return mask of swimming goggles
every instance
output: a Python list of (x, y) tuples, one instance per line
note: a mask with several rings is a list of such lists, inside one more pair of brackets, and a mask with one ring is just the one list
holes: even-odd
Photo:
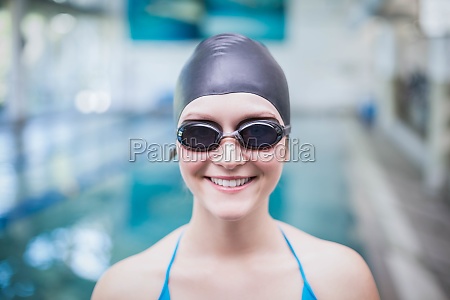
[(224, 133), (218, 125), (212, 122), (200, 121), (187, 121), (180, 126), (177, 131), (177, 140), (185, 147), (190, 150), (197, 151), (207, 151), (217, 149), (220, 143), (223, 138), (230, 137), (237, 139), (241, 146), (247, 149), (257, 150), (260, 149), (267, 149), (277, 144), (283, 137), (288, 135), (291, 129), (290, 125), (284, 126), (275, 121), (269, 120), (253, 120), (241, 124), (238, 129), (230, 133)]

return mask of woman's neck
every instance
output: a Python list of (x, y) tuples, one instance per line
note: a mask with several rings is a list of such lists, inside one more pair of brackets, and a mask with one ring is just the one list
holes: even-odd
[(284, 246), (283, 239), (276, 221), (270, 215), (267, 210), (257, 210), (246, 216), (238, 220), (230, 221), (217, 218), (207, 211), (201, 208), (196, 208), (194, 204), (194, 211), (190, 222), (187, 226), (183, 239), (184, 251), (196, 255), (202, 252), (202, 256), (227, 257), (233, 257), (244, 256), (258, 253), (263, 254), (277, 250)]

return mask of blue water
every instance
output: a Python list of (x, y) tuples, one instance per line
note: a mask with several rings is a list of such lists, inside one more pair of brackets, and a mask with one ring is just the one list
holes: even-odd
[[(89, 299), (97, 277), (112, 263), (145, 249), (169, 232), (188, 221), (191, 213), (191, 194), (183, 184), (176, 162), (150, 162), (144, 155), (138, 155), (135, 162), (129, 162), (130, 139), (142, 139), (150, 143), (160, 144), (173, 142), (174, 132), (171, 119), (165, 117), (112, 115), (93, 118), (74, 115), (32, 120), (21, 128), (1, 127), (0, 133), (0, 299)], [(317, 236), (349, 245), (362, 253), (363, 246), (356, 233), (357, 224), (349, 200), (348, 185), (344, 170), (346, 150), (340, 135), (342, 129), (338, 118), (294, 118), (292, 138), (300, 138), (300, 142), (314, 144), (314, 162), (289, 162), (286, 166), (278, 187), (271, 197), (270, 210), (272, 215)]]

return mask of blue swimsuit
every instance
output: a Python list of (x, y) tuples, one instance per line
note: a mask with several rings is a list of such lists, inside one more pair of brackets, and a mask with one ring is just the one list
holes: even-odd
[[(302, 300), (317, 300), (316, 296), (315, 296), (313, 291), (307, 280), (302, 266), (291, 244), (286, 236), (283, 231), (281, 231), (291, 251), (298, 263), (301, 275), (303, 279), (304, 285), (302, 293)], [(181, 237), (183, 235), (180, 235), (175, 248), (171, 259), (167, 269), (163, 288), (159, 298), (159, 300), (170, 300), (169, 285), (168, 287), (170, 271), (176, 255)]]

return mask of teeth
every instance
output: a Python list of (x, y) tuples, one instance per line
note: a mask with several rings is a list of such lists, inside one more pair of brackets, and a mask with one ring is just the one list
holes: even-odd
[(221, 186), (226, 187), (234, 187), (243, 185), (249, 181), (251, 179), (249, 178), (245, 178), (233, 180), (227, 180), (215, 178), (213, 178), (211, 176), (210, 180), (214, 183)]

